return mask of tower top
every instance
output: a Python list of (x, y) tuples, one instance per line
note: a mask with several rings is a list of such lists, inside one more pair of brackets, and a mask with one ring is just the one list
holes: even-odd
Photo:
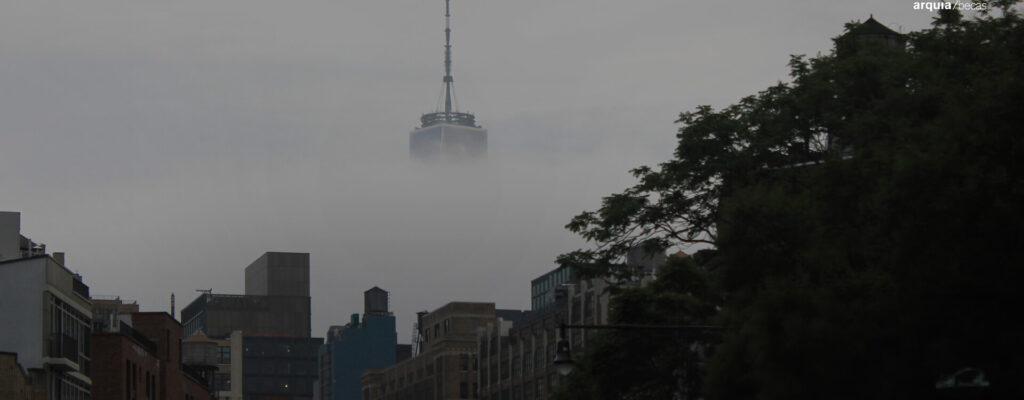
[(444, 55), (443, 95), (444, 107), (443, 111), (436, 111), (432, 113), (425, 114), (421, 116), (421, 122), (423, 127), (444, 123), (451, 124), (469, 126), (476, 126), (475, 117), (469, 113), (458, 112), (454, 89), (454, 79), (452, 74), (451, 33), (452, 31), (450, 21), (451, 17), (450, 8), (450, 0), (445, 0), (445, 25), (444, 30), (445, 34)]

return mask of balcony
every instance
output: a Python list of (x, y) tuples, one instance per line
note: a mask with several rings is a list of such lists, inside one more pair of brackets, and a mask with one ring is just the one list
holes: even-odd
[(50, 336), (49, 345), (49, 356), (43, 358), (43, 363), (55, 369), (64, 371), (75, 370), (79, 369), (79, 362), (78, 341), (70, 336), (61, 334), (54, 334)]
[(81, 279), (76, 277), (73, 281), (72, 291), (82, 296), (87, 299), (90, 298), (89, 293), (89, 287), (81, 281)]

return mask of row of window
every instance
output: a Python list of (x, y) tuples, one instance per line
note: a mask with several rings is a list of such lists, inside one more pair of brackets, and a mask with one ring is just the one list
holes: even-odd
[(535, 380), (523, 382), (521, 385), (514, 385), (511, 389), (506, 389), (488, 394), (481, 394), (480, 400), (530, 400), (543, 398), (546, 393), (550, 393), (559, 383), (557, 374), (550, 374), (546, 377), (540, 377)]
[(138, 398), (138, 388), (140, 379), (144, 381), (144, 395), (143, 399), (148, 400), (157, 400), (157, 381), (156, 374), (147, 370), (143, 370), (139, 365), (129, 360), (125, 360), (125, 389), (126, 399), (131, 400), (142, 400)]
[[(50, 337), (51, 343), (50, 356), (68, 358), (84, 367), (88, 365), (91, 352), (91, 318), (79, 311), (69, 304), (54, 296), (50, 296)], [(82, 372), (89, 374), (88, 368), (82, 368)]]
[(52, 374), (53, 379), (50, 382), (50, 392), (54, 394), (56, 398), (63, 400), (91, 400), (91, 394), (89, 385), (72, 377), (61, 374)]
[[(442, 333), (446, 333), (450, 332), (451, 328), (451, 323), (450, 319), (446, 319), (441, 323), (435, 323), (433, 327), (433, 336), (435, 339), (440, 337)], [(430, 327), (423, 330), (423, 343), (429, 342), (431, 335), (431, 331)]]
[(569, 268), (561, 268), (561, 269), (554, 271), (545, 277), (540, 281), (532, 285), (532, 295), (535, 296), (545, 293), (549, 290), (558, 286), (572, 279), (572, 275)]
[[(524, 372), (530, 373), (536, 365), (539, 369), (553, 362), (554, 344), (550, 343), (546, 348), (542, 347), (537, 347), (533, 353), (524, 353), (523, 357), (513, 357), (511, 361), (511, 377), (521, 377)], [(498, 363), (491, 363), (489, 368), (480, 375), (481, 381), (485, 387), (489, 384), (496, 384), (500, 379), (503, 380), (510, 378), (509, 367), (499, 367)]]

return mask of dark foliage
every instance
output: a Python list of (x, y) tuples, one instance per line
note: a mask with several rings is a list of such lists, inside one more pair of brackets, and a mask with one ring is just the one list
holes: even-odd
[[(705, 106), (681, 115), (676, 156), (656, 168), (636, 168), (637, 185), (604, 200), (601, 209), (576, 216), (567, 227), (595, 244), (594, 249), (574, 251), (558, 258), (585, 276), (629, 278), (633, 272), (617, 264), (630, 247), (643, 244), (656, 249), (705, 243), (717, 250), (699, 260), (703, 268), (673, 264), (653, 287), (627, 291), (615, 301), (616, 321), (670, 322), (713, 321), (726, 329), (706, 372), (705, 393), (712, 398), (934, 398), (936, 380), (967, 366), (984, 369), (996, 398), (1022, 397), (1024, 332), (1014, 321), (1022, 300), (1024, 201), (1024, 26), (1009, 2), (998, 2), (1005, 10), (970, 19), (944, 12), (931, 29), (907, 35), (907, 49), (846, 35), (837, 38), (835, 52), (810, 59), (792, 58), (792, 83), (781, 83), (719, 111)], [(639, 399), (662, 399), (674, 391), (657, 357), (678, 354), (679, 343), (615, 334), (600, 338), (567, 389)], [(653, 364), (637, 372), (608, 367), (650, 356)], [(718, 313), (690, 305), (683, 298), (702, 305), (722, 304)], [(678, 365), (679, 359), (666, 359), (664, 365)], [(687, 281), (705, 288), (695, 292)]]

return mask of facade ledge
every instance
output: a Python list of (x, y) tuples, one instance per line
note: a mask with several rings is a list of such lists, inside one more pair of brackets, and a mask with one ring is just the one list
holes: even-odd
[(86, 383), (91, 386), (92, 386), (92, 382), (91, 378), (77, 371), (72, 371), (68, 373), (68, 374), (76, 379)]
[(62, 371), (74, 371), (79, 369), (79, 365), (67, 358), (63, 357), (44, 357), (42, 360), (43, 364), (50, 367), (55, 370)]

